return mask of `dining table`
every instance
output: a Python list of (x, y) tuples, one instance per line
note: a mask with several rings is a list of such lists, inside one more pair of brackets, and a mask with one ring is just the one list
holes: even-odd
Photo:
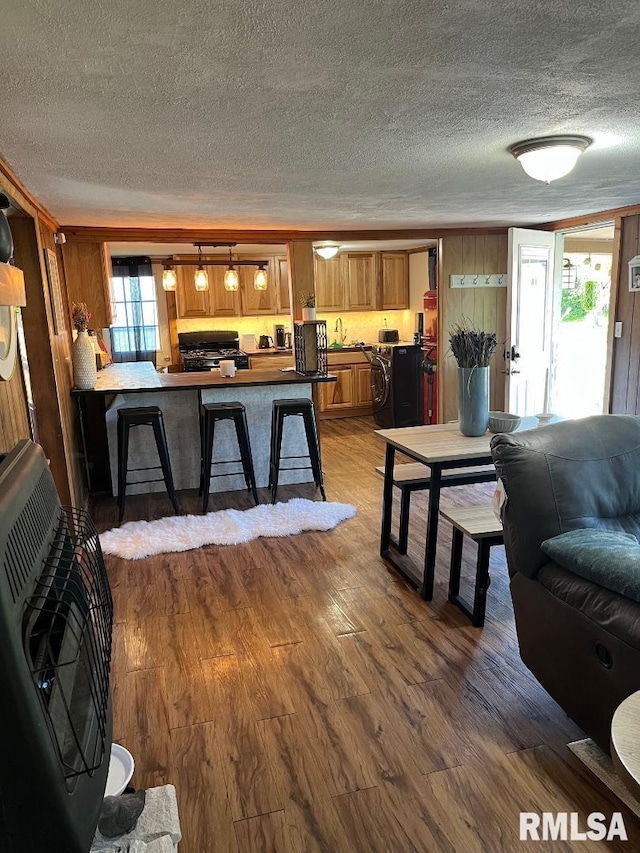
[[(440, 424), (376, 430), (376, 435), (386, 443), (380, 548), (380, 555), (404, 576), (419, 592), (423, 599), (430, 601), (433, 597), (442, 474), (444, 470), (471, 468), (492, 464), (490, 445), (492, 434), (488, 432), (478, 437), (469, 437), (462, 434), (457, 423)], [(430, 477), (424, 562), (422, 575), (408, 555), (400, 552), (391, 535), (395, 460), (397, 451), (429, 469), (424, 475)]]

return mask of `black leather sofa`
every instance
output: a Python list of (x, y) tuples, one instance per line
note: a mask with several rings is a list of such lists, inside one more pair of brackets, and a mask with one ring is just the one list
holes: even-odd
[(597, 528), (640, 535), (640, 417), (605, 415), (573, 421), (566, 421), (527, 432), (497, 435), (490, 442), (498, 476), (503, 481), (507, 500), (503, 508), (504, 537), (521, 658), (537, 679), (573, 720), (605, 750), (609, 750), (611, 720), (618, 703), (640, 687), (640, 604), (602, 586), (580, 577), (549, 559), (540, 548), (542, 541), (577, 528)]

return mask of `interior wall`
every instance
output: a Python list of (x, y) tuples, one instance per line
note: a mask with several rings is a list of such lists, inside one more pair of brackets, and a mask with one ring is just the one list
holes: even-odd
[(620, 250), (619, 263), (614, 283), (616, 288), (615, 311), (614, 321), (622, 322), (622, 337), (613, 339), (613, 346), (611, 388), (611, 413), (640, 415), (640, 396), (639, 392), (640, 372), (640, 299), (638, 292), (629, 292), (629, 261), (640, 253), (640, 215), (622, 217), (620, 228)]
[(506, 314), (507, 288), (450, 288), (450, 275), (472, 273), (507, 273), (508, 239), (505, 235), (455, 236), (441, 238), (439, 249), (438, 331), (439, 343), (439, 421), (443, 423), (457, 420), (457, 395), (458, 383), (457, 364), (450, 351), (449, 343), (450, 331), (455, 324), (465, 320), (481, 330), (497, 333), (498, 348), (492, 360), (490, 372), (490, 409), (498, 411), (504, 410), (504, 364), (503, 353), (506, 334)]
[(410, 310), (413, 314), (424, 311), (424, 302), (423, 297), (429, 286), (428, 269), (428, 252), (414, 252), (409, 254), (409, 287), (410, 295), (409, 304)]
[(18, 355), (14, 372), (11, 379), (4, 381), (0, 380), (0, 453), (8, 453), (22, 438), (32, 439), (28, 415), (27, 401), (20, 359)]

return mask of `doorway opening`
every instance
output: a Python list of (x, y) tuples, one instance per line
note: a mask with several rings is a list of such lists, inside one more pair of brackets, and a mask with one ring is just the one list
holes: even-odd
[(553, 342), (551, 371), (553, 378), (550, 406), (551, 411), (566, 418), (578, 418), (603, 413), (606, 370), (614, 228), (613, 223), (564, 233), (561, 275), (556, 277), (556, 291), (554, 301)]

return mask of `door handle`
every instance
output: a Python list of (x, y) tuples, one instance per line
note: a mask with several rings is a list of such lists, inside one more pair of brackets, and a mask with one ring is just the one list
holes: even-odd
[(522, 372), (516, 369), (507, 369), (505, 370), (501, 370), (500, 372), (507, 375), (519, 374)]

